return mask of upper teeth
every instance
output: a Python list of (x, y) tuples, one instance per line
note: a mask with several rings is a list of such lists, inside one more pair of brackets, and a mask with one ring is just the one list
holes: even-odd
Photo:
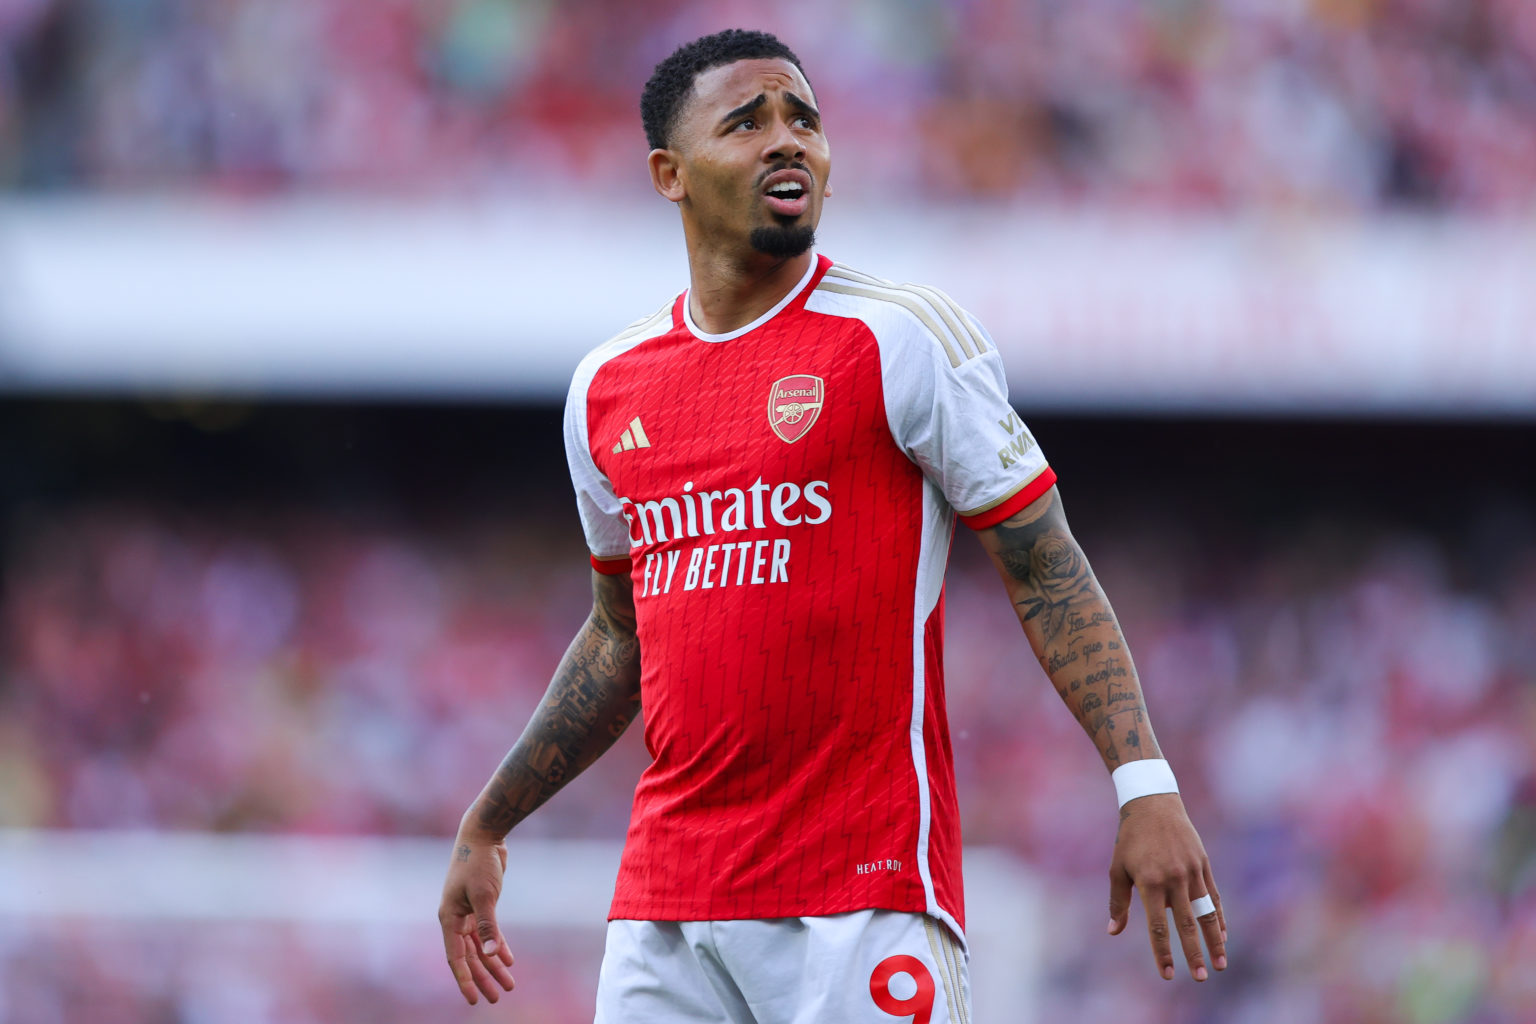
[(768, 190), (771, 193), (775, 192), (802, 191), (803, 187), (800, 183), (789, 181), (784, 181), (771, 186)]

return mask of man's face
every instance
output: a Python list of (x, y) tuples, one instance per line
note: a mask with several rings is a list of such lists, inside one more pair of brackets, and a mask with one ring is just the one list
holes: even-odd
[(671, 149), (677, 156), (685, 212), (704, 239), (731, 247), (746, 242), (759, 252), (789, 258), (809, 249), (819, 220), (830, 168), (829, 149), (809, 85), (794, 64), (781, 59), (753, 59), (712, 68), (699, 75), (676, 123)]

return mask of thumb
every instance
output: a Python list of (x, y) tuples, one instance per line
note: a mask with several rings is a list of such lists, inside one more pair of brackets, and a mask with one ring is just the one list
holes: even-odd
[(494, 894), (486, 891), (478, 891), (471, 894), (471, 904), (476, 924), (476, 932), (481, 952), (488, 956), (497, 952), (499, 941), (499, 931), (495, 918), (496, 899)]
[(1108, 934), (1117, 935), (1124, 930), (1127, 923), (1131, 899), (1132, 879), (1117, 859), (1110, 870), (1110, 889)]

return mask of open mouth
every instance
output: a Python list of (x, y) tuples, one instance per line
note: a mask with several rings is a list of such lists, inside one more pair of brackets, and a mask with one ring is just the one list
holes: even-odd
[(772, 212), (780, 216), (795, 217), (804, 213), (808, 208), (811, 183), (809, 177), (805, 172), (797, 170), (783, 170), (771, 174), (764, 185), (763, 194), (766, 204)]
[(797, 200), (806, 194), (806, 188), (798, 182), (785, 181), (768, 188), (766, 194), (772, 197), (785, 200)]

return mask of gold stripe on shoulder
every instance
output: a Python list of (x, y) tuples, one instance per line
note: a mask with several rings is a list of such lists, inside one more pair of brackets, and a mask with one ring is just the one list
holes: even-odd
[(933, 317), (928, 307), (910, 295), (896, 290), (878, 289), (852, 284), (830, 283), (824, 278), (817, 289), (840, 294), (889, 302), (903, 307), (914, 314), (942, 345), (952, 368), (958, 368), (963, 362), (947, 336), (946, 332)]
[(946, 293), (937, 288), (923, 286), (922, 291), (936, 298), (941, 305), (951, 311), (955, 318), (962, 326), (965, 333), (970, 339), (978, 355), (989, 349), (982, 334), (972, 326), (969, 319), (961, 307)]
[(828, 270), (826, 276), (843, 278), (843, 279), (860, 283), (890, 288), (897, 287), (894, 282), (863, 273), (841, 264), (834, 263)]
[(966, 362), (987, 350), (984, 342), (952, 299), (937, 289), (914, 284), (896, 284), (835, 264), (826, 274), (869, 286), (910, 293), (920, 298), (936, 312), (959, 344)]
[(635, 336), (646, 332), (656, 326), (663, 316), (670, 318), (671, 311), (674, 300), (670, 301), (659, 310), (649, 316), (636, 321), (627, 327), (620, 333), (603, 344), (600, 348), (615, 344), (629, 339)]
[(950, 304), (938, 298), (936, 292), (923, 286), (909, 285), (900, 286), (926, 299), (935, 308), (961, 346), (968, 360), (980, 354), (979, 349), (975, 347), (973, 337), (967, 327), (963, 326), (963, 317), (958, 317)]

